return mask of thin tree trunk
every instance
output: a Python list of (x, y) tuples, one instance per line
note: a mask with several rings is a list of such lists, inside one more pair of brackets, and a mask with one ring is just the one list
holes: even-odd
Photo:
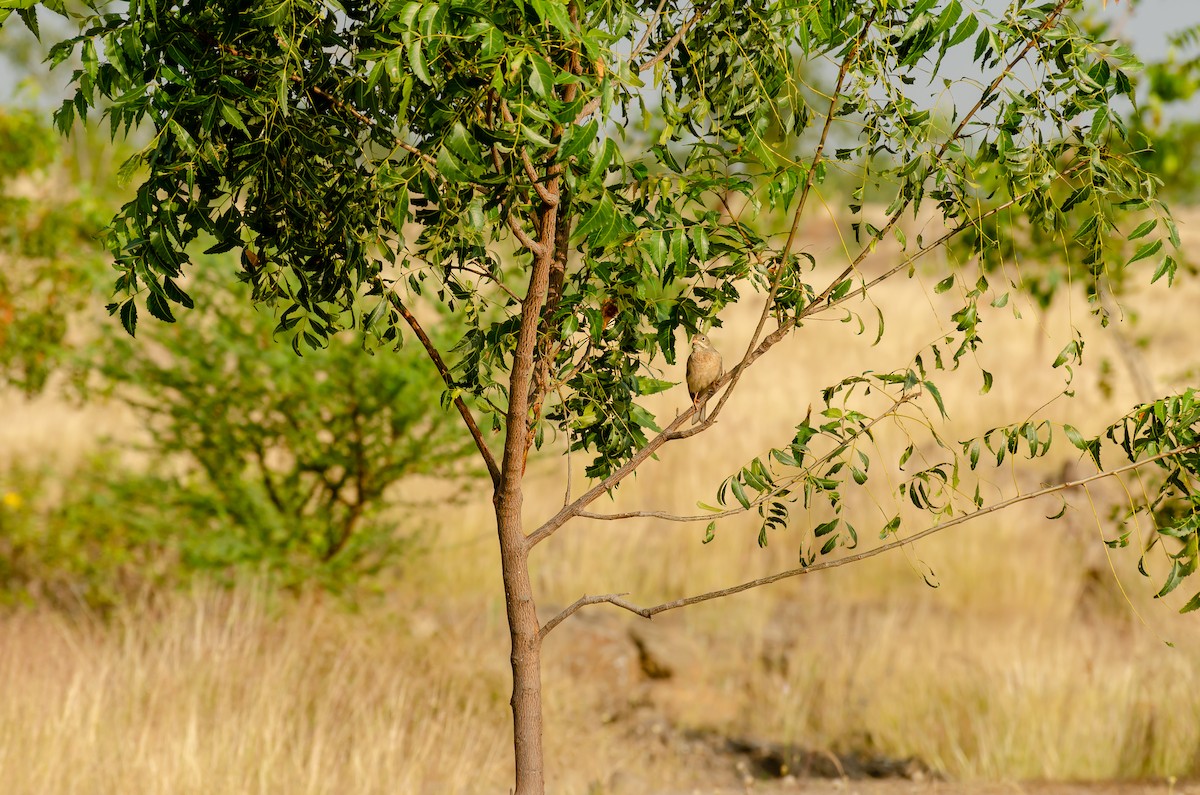
[(540, 795), (544, 794), (542, 703), (541, 699), (539, 626), (528, 567), (528, 547), (521, 529), (521, 492), (518, 486), (513, 499), (498, 499), (496, 506), (497, 523), (501, 542), (502, 569), (511, 642), (511, 664), (513, 679), (511, 706), (513, 714), (516, 795)]
[[(556, 207), (544, 204), (540, 213), (539, 234), (542, 244), (535, 257), (527, 293), (523, 301), (521, 321), (509, 383), (509, 401), (506, 419), (506, 435), (499, 483), (494, 496), (507, 614), (510, 629), (513, 688), (511, 703), (514, 729), (515, 795), (544, 795), (543, 727), (540, 673), (540, 648), (539, 626), (528, 567), (530, 547), (522, 527), (523, 477), (531, 408), (531, 397), (540, 317), (547, 298), (550, 272), (555, 253)], [(548, 180), (547, 190), (558, 196), (558, 177)]]

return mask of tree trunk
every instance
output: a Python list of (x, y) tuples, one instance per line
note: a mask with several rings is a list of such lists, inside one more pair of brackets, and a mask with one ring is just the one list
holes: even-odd
[(513, 689), (510, 703), (513, 715), (516, 795), (544, 795), (544, 782), (542, 737), (543, 733), (540, 670), (540, 649), (539, 626), (528, 567), (529, 549), (521, 529), (521, 511), (522, 495), (518, 484), (516, 489), (497, 494), (496, 509), (508, 622), (510, 630)]
[[(515, 795), (544, 795), (539, 626), (528, 567), (530, 546), (522, 530), (523, 478), (530, 417), (532, 385), (540, 315), (547, 298), (549, 276), (555, 253), (556, 207), (544, 204), (540, 214), (539, 231), (542, 243), (535, 257), (527, 293), (523, 301), (521, 321), (510, 377), (505, 444), (499, 482), (494, 495), (507, 613), (510, 628), (513, 681), (512, 708), (514, 725)], [(546, 189), (557, 195), (559, 178), (553, 177)]]

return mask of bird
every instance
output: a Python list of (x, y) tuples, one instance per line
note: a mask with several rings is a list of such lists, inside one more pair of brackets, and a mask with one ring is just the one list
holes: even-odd
[(697, 398), (704, 397), (698, 405), (699, 411), (691, 424), (696, 424), (704, 421), (707, 398), (705, 394), (709, 389), (723, 374), (723, 364), (721, 356), (704, 333), (698, 333), (693, 337), (691, 353), (687, 362), (686, 375), (689, 394), (694, 406), (697, 405)]

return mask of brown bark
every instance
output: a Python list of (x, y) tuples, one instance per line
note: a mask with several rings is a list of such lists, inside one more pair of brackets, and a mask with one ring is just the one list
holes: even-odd
[[(543, 205), (539, 221), (540, 250), (536, 252), (528, 289), (522, 305), (521, 324), (511, 370), (505, 440), (500, 479), (494, 498), (511, 643), (510, 660), (513, 674), (512, 711), (514, 717), (515, 795), (544, 795), (543, 736), (540, 672), (540, 637), (538, 620), (528, 567), (529, 545), (522, 528), (521, 512), (523, 500), (522, 480), (525, 454), (530, 430), (528, 423), (541, 312), (546, 302), (554, 253), (553, 242), (556, 228), (556, 206)], [(547, 189), (557, 197), (559, 178), (548, 180)]]

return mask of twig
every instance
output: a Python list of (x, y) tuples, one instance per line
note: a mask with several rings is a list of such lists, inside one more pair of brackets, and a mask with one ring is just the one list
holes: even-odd
[[(830, 309), (867, 293), (874, 287), (908, 267), (929, 253), (936, 250), (949, 240), (966, 229), (1016, 204), (1029, 194), (1024, 194), (988, 210), (949, 230), (934, 242), (921, 248), (915, 253), (875, 278), (836, 300), (827, 303), (820, 307), (820, 311)], [(818, 310), (811, 313), (805, 313), (806, 317)]]
[[(470, 411), (460, 396), (455, 396), (454, 403), (468, 429), (486, 465), (494, 486), (498, 486), (500, 481), (500, 470), (496, 461)], [(453, 389), (453, 378), (441, 355), (417, 320), (402, 302), (397, 299), (395, 303), (400, 313), (412, 329), (425, 348), (448, 389)]]
[(679, 44), (690, 29), (708, 10), (708, 4), (701, 4), (690, 19), (686, 21), (666, 43), (660, 51), (641, 65), (638, 69), (639, 73), (647, 71), (669, 56)]
[(543, 637), (569, 616), (587, 605), (608, 602), (648, 619), (660, 613), (698, 603), (728, 596), (790, 578), (823, 570), (835, 568), (876, 556), (979, 517), (1011, 506), (1015, 504), (1127, 472), (1157, 461), (1200, 448), (1200, 443), (1195, 443), (1111, 470), (1014, 497), (983, 509), (964, 514), (946, 522), (929, 527), (908, 538), (898, 539), (860, 553), (810, 566), (793, 569), (753, 580), (734, 586), (648, 607), (638, 607), (621, 598), (624, 594), (583, 597), (562, 611), (543, 626), (541, 633)]
[(517, 303), (521, 301), (520, 297), (508, 287), (499, 280), (495, 275), (488, 273), (481, 269), (479, 270), (474, 269), (465, 264), (459, 264), (459, 269), (464, 271), (491, 281), (512, 299)]
[[(542, 183), (524, 145), (518, 147), (518, 149), (523, 168), (533, 187), (539, 197), (545, 205), (553, 207), (557, 205), (559, 200), (558, 195), (549, 191)], [(500, 98), (499, 105), (504, 122), (510, 124), (518, 124), (508, 108), (506, 100)], [(493, 152), (495, 157), (496, 148), (493, 144)]]

